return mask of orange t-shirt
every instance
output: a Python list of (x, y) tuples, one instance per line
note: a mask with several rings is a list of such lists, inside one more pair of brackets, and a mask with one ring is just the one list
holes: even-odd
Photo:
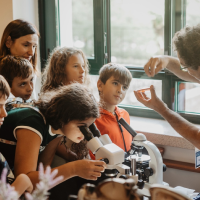
[[(112, 142), (121, 148), (125, 151), (125, 149), (123, 139), (124, 136), (124, 138), (127, 152), (128, 150), (129, 152), (131, 145), (131, 143), (133, 139), (132, 135), (121, 125), (123, 131), (123, 137), (122, 136), (122, 132), (121, 131), (115, 115), (108, 111), (104, 109), (100, 108), (100, 117), (95, 120), (95, 123), (101, 134), (101, 135), (108, 134)], [(122, 118), (130, 125), (130, 118), (128, 112), (125, 110), (116, 106), (115, 108), (115, 112), (118, 117), (118, 121), (119, 120)], [(90, 155), (92, 159), (95, 159), (94, 155), (90, 152)]]

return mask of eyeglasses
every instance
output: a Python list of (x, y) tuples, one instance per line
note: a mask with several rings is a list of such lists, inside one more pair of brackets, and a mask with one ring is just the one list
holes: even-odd
[(186, 72), (188, 71), (188, 67), (183, 67), (181, 64), (180, 66), (180, 70)]

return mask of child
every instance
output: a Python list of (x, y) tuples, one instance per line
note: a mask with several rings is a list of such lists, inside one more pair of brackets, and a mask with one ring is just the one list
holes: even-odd
[(80, 49), (64, 47), (56, 47), (53, 51), (49, 58), (44, 72), (42, 78), (43, 83), (41, 91), (43, 92), (49, 90), (57, 88), (60, 86), (65, 85), (72, 84), (70, 83), (77, 82), (83, 84), (88, 84), (89, 80), (88, 73), (89, 73), (89, 69), (88, 62), (85, 55), (84, 54)]
[[(18, 176), (17, 177), (13, 183), (14, 177), (14, 176), (7, 163), (7, 162), (2, 154), (0, 152), (0, 172), (2, 173), (4, 167), (6, 167), (8, 171), (7, 178), (7, 182), (9, 182), (13, 184), (10, 186), (14, 186), (20, 197), (25, 191), (29, 192), (32, 192), (33, 188), (32, 184), (30, 180), (27, 175), (23, 174), (21, 174)], [(5, 109), (5, 104), (8, 97), (10, 93), (10, 89), (8, 84), (4, 77), (0, 75), (0, 124), (2, 127), (4, 120), (4, 119), (7, 115), (7, 113)], [(6, 140), (0, 139), (0, 143), (5, 142), (6, 142)]]
[[(85, 55), (84, 54), (80, 49), (64, 47), (56, 47), (51, 54), (49, 58), (45, 69), (42, 76), (42, 82), (43, 82), (41, 90), (43, 92), (57, 88), (64, 85), (68, 85), (74, 82), (79, 82), (77, 83), (88, 85), (89, 81), (89, 77), (88, 75), (89, 69), (88, 62)], [(72, 149), (74, 150), (72, 152), (69, 148), (66, 152), (66, 148), (62, 145), (58, 145), (56, 153), (59, 156), (64, 158), (66, 160), (60, 160), (57, 156), (55, 162), (58, 163), (58, 158), (60, 163), (61, 162), (72, 161), (74, 160), (81, 159), (86, 155), (81, 153), (80, 148), (85, 145), (83, 140), (78, 144), (74, 144)]]
[(28, 60), (24, 58), (8, 55), (2, 59), (0, 63), (0, 73), (7, 81), (11, 89), (11, 94), (9, 98), (21, 97), (24, 102), (30, 99), (31, 95), (33, 91), (33, 81), (34, 71), (32, 65)]
[(127, 132), (125, 128), (120, 125), (118, 121), (120, 118), (124, 118), (127, 123), (130, 124), (130, 119), (129, 115), (127, 111), (123, 109), (118, 107), (117, 105), (122, 102), (125, 97), (127, 91), (129, 87), (130, 83), (132, 79), (132, 76), (129, 70), (124, 66), (113, 63), (108, 63), (101, 68), (99, 72), (99, 79), (97, 85), (100, 97), (100, 112), (101, 116), (97, 119), (96, 119), (95, 123), (101, 134), (108, 134), (113, 143), (114, 143), (125, 151), (129, 151), (131, 144), (132, 140), (132, 136)]
[[(80, 126), (89, 127), (99, 115), (98, 106), (92, 94), (88, 91), (86, 87), (78, 83), (74, 83), (67, 86), (60, 87), (55, 90), (40, 94), (40, 99), (34, 103), (34, 107), (24, 107), (11, 110), (5, 120), (0, 130), (0, 137), (5, 141), (10, 141), (0, 144), (0, 151), (2, 152), (16, 176), (23, 173), (28, 175), (34, 187), (38, 181), (37, 163), (42, 162), (45, 166), (50, 165), (56, 149), (61, 139), (58, 135), (65, 136), (75, 143), (80, 143), (84, 138), (84, 137), (79, 128)], [(104, 162), (100, 161), (93, 161), (84, 159), (64, 164), (64, 165), (57, 167), (58, 171), (58, 176), (63, 175), (65, 180), (70, 179), (75, 176), (79, 176), (86, 179), (95, 180), (99, 177), (106, 166)], [(71, 188), (67, 189), (69, 193)], [(65, 189), (62, 193), (66, 193)], [(38, 159), (38, 154), (40, 155)]]

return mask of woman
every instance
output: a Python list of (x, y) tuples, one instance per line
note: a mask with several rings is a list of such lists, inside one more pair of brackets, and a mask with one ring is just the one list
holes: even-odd
[(36, 27), (32, 24), (26, 21), (19, 19), (10, 22), (6, 27), (4, 31), (1, 39), (0, 48), (0, 60), (8, 54), (16, 56), (23, 57), (29, 60), (32, 64), (35, 71), (36, 73), (37, 69), (37, 53), (38, 39), (40, 36), (38, 31)]

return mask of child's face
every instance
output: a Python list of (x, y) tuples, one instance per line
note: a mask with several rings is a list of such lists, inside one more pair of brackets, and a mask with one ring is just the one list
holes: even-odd
[(7, 113), (5, 109), (5, 105), (6, 103), (7, 97), (3, 96), (0, 98), (0, 127), (3, 123), (4, 119), (7, 115)]
[(100, 93), (100, 97), (102, 101), (111, 106), (114, 106), (120, 103), (121, 103), (125, 96), (128, 88), (128, 86), (126, 85), (121, 84), (117, 79), (112, 76), (107, 80), (105, 84), (99, 80), (97, 84), (98, 89)]
[(23, 77), (15, 77), (13, 80), (11, 90), (12, 94), (16, 97), (19, 97), (23, 99), (24, 100), (28, 100), (31, 96), (33, 89), (33, 74), (31, 74), (28, 78), (24, 79), (21, 78)]
[(74, 120), (73, 120), (68, 123), (61, 128), (62, 134), (66, 136), (72, 141), (76, 143), (82, 142), (80, 141), (84, 139), (84, 135), (82, 133), (79, 128), (82, 126), (88, 127), (94, 122), (96, 118), (90, 118), (82, 121)]
[(77, 53), (77, 54), (72, 55), (69, 59), (65, 69), (66, 75), (65, 85), (70, 84), (72, 82), (84, 83), (85, 73), (84, 60), (81, 54)]

